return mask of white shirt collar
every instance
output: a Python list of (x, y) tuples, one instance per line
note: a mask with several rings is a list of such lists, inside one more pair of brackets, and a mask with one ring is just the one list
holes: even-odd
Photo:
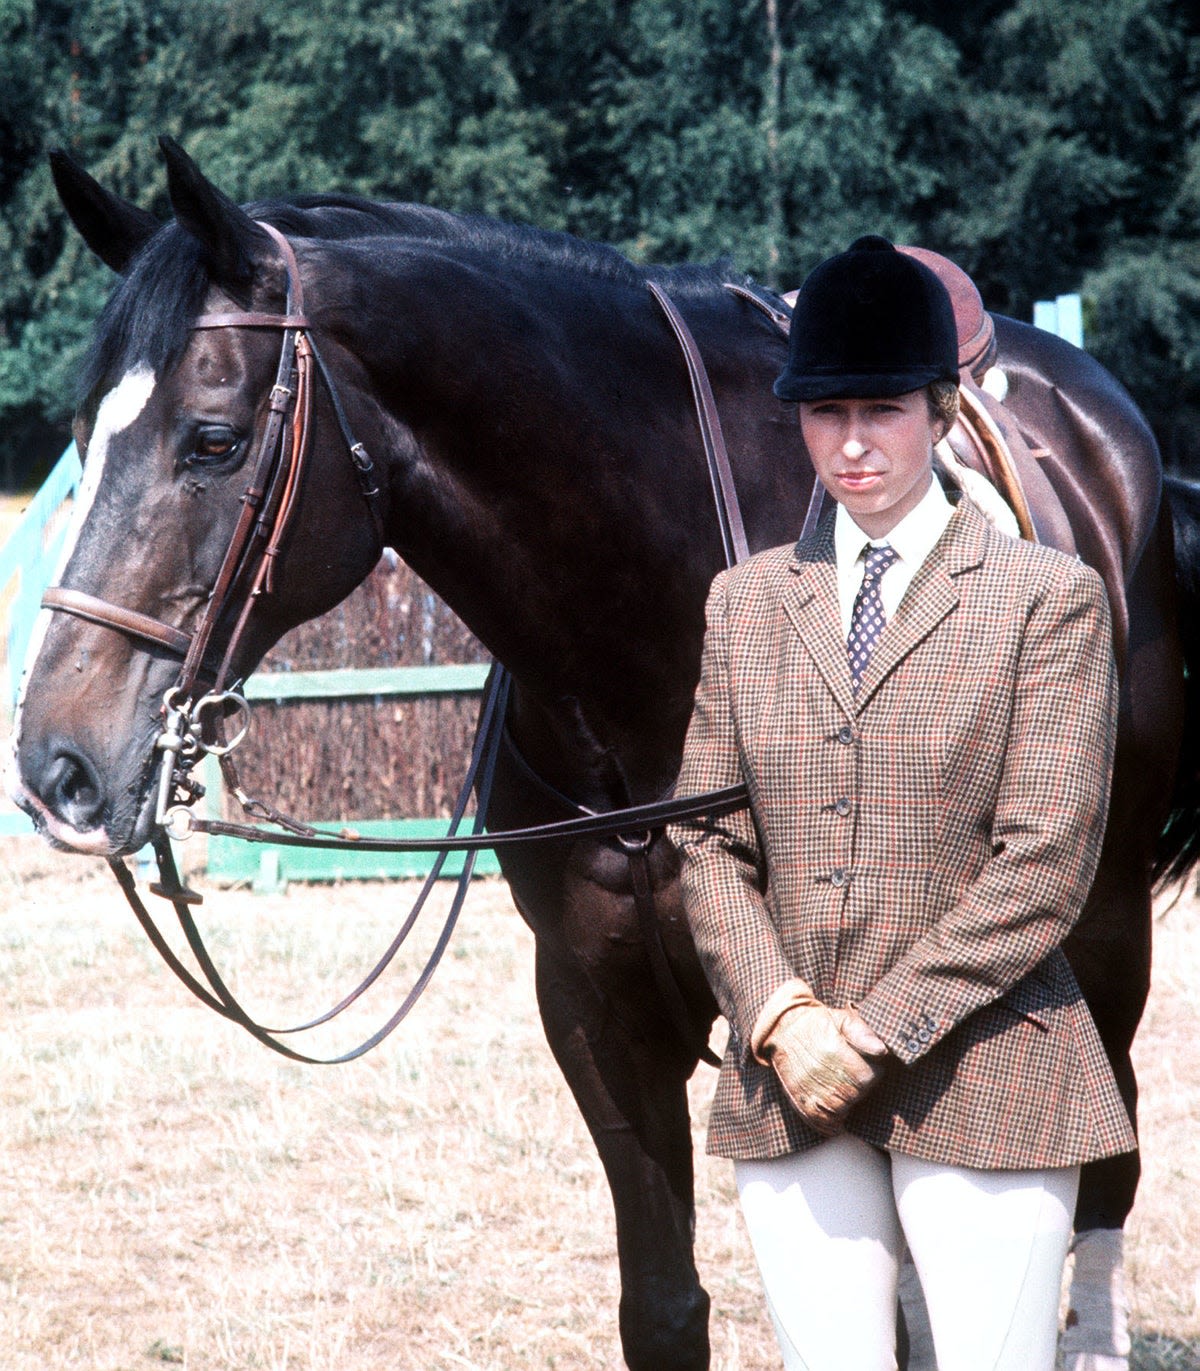
[(861, 529), (841, 504), (837, 505), (834, 533), (835, 557), (839, 572), (844, 572), (859, 560), (865, 544), (889, 544), (913, 574), (919, 568), (940, 538), (954, 512), (954, 507), (947, 498), (939, 481), (931, 475), (929, 488), (918, 504), (884, 537), (873, 539)]

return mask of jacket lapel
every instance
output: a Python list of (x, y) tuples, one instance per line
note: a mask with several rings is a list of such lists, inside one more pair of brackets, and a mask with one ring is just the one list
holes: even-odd
[(982, 517), (967, 500), (961, 500), (945, 531), (912, 580), (896, 612), (886, 626), (864, 674), (854, 706), (860, 712), (886, 677), (958, 606), (959, 598), (956, 577), (983, 562), (986, 526)]
[(855, 707), (845, 641), (841, 636), (832, 517), (825, 517), (812, 537), (798, 543), (788, 568), (789, 576), (782, 593), (783, 609), (836, 701), (848, 718), (852, 718)]

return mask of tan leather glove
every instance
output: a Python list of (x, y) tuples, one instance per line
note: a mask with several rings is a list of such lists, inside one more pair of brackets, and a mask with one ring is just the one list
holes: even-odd
[(882, 1078), (887, 1047), (852, 1008), (831, 1009), (819, 1001), (804, 981), (789, 982), (770, 998), (754, 1027), (751, 1042), (756, 1060), (770, 1064), (794, 1107), (818, 1133), (829, 1137), (840, 1131), (845, 1114)]

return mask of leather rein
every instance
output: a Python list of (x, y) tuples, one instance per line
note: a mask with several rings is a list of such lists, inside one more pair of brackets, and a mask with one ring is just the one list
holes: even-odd
[[(276, 562), (294, 513), (310, 441), (315, 367), (320, 372), (383, 551), (386, 541), (374, 464), (362, 443), (355, 440), (332, 378), (311, 335), (296, 258), (288, 240), (270, 224), (259, 223), (281, 251), (288, 281), (284, 313), (229, 312), (200, 315), (193, 329), (238, 327), (278, 329), (283, 336), (266, 422), (229, 544), (197, 627), (190, 633), (149, 616), (73, 589), (50, 587), (41, 605), (106, 627), (182, 658), (180, 677), (164, 698), (165, 725), (154, 746), (161, 754), (153, 844), (160, 876), (149, 889), (170, 902), (204, 979), (198, 977), (179, 960), (145, 907), (127, 863), (114, 857), (108, 863), (140, 923), (169, 968), (198, 999), (283, 1056), (310, 1064), (352, 1061), (383, 1041), (408, 1014), (432, 976), (456, 925), (479, 851), (542, 841), (615, 838), (628, 857), (632, 893), (657, 990), (681, 1048), (717, 1065), (689, 1011), (667, 958), (656, 916), (648, 853), (667, 823), (701, 817), (716, 818), (748, 806), (748, 791), (743, 784), (684, 798), (669, 797), (598, 814), (553, 791), (573, 812), (572, 818), (494, 833), (484, 829), (496, 764), (503, 743), (536, 785), (552, 790), (523, 760), (504, 726), (511, 678), (494, 662), (482, 700), (471, 759), (444, 838), (385, 839), (316, 830), (245, 794), (230, 755), (249, 727), (249, 704), (227, 681), (255, 599), (273, 590)], [(377, 852), (436, 852), (435, 860), (410, 913), (386, 951), (359, 985), (334, 1007), (308, 1022), (276, 1029), (259, 1023), (241, 1006), (214, 965), (190, 911), (203, 898), (183, 885), (169, 839), (181, 840), (197, 832), (277, 845)], [(324, 1025), (351, 1006), (379, 979), (411, 932), (451, 851), (466, 854), (457, 890), (433, 950), (401, 1005), (383, 1025), (355, 1048), (335, 1057), (312, 1057), (279, 1039)], [(703, 362), (687, 325), (660, 285), (647, 285), (670, 323), (687, 363), (727, 566), (745, 558), (748, 550), (720, 421)], [(205, 793), (190, 772), (206, 752), (217, 757), (227, 785), (255, 824), (198, 818), (190, 807)], [(752, 291), (731, 285), (728, 289), (763, 311), (786, 334), (787, 316)], [(204, 672), (221, 623), (233, 621), (215, 672)], [(459, 832), (473, 790), (478, 802), (471, 832)], [(242, 724), (235, 737), (226, 742), (223, 722), (231, 710)], [(805, 526), (815, 522), (820, 501), (813, 501)], [(213, 684), (196, 698), (205, 679)]]

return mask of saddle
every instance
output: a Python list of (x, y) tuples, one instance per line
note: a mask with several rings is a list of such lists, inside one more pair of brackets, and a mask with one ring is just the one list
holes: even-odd
[[(929, 267), (939, 277), (949, 294), (958, 330), (961, 403), (959, 417), (944, 442), (942, 457), (955, 476), (957, 465), (982, 477), (999, 492), (1012, 512), (1021, 536), (1077, 555), (1077, 548), (1063, 505), (1038, 463), (1050, 453), (1029, 445), (1014, 418), (1002, 403), (1007, 386), (1002, 374), (994, 372), (997, 349), (994, 324), (973, 281), (960, 267), (941, 255), (925, 248), (906, 246), (898, 249)], [(970, 477), (962, 480), (972, 494)]]

